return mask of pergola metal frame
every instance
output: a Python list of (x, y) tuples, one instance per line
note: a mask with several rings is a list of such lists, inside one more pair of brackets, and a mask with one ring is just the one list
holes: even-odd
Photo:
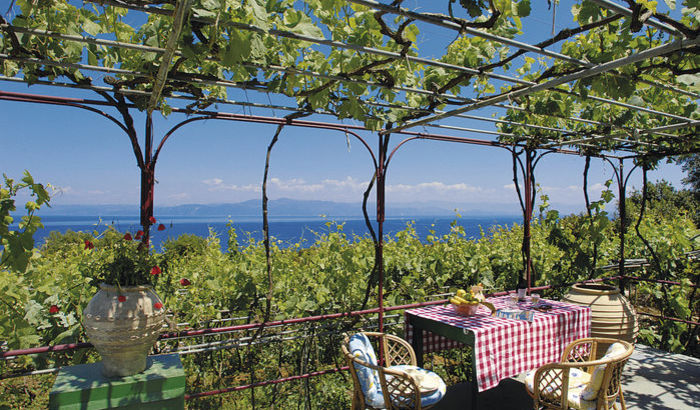
[[(700, 145), (695, 134), (699, 120), (594, 95), (582, 96), (576, 92), (558, 87), (569, 82), (599, 75), (623, 76), (617, 68), (656, 57), (686, 50), (697, 51), (700, 43), (697, 29), (691, 35), (657, 16), (640, 22), (674, 37), (673, 41), (608, 62), (593, 64), (546, 48), (499, 36), (470, 26), (466, 21), (429, 13), (422, 13), (370, 0), (346, 0), (381, 13), (388, 13), (512, 47), (523, 53), (532, 53), (575, 65), (581, 69), (540, 83), (495, 73), (482, 67), (470, 67), (324, 38), (317, 38), (277, 29), (266, 29), (239, 22), (224, 22), (228, 27), (260, 34), (303, 41), (318, 45), (428, 66), (516, 85), (510, 91), (484, 98), (474, 98), (402, 85), (389, 85), (336, 73), (319, 73), (294, 67), (266, 66), (253, 62), (240, 62), (241, 66), (264, 74), (272, 72), (293, 74), (343, 83), (354, 83), (406, 93), (414, 93), (446, 99), (446, 105), (463, 105), (449, 110), (414, 108), (404, 105), (363, 101), (364, 104), (400, 109), (428, 116), (390, 126), (377, 133), (378, 141), (376, 152), (356, 131), (371, 131), (359, 126), (303, 120), (298, 117), (314, 114), (338, 116), (334, 112), (289, 106), (222, 99), (205, 98), (178, 93), (161, 94), (167, 84), (175, 82), (270, 92), (262, 86), (194, 75), (174, 78), (169, 72), (172, 58), (182, 55), (176, 44), (188, 14), (192, 0), (174, 0), (175, 10), (121, 0), (87, 0), (102, 5), (111, 5), (136, 11), (173, 17), (173, 28), (163, 48), (92, 37), (19, 27), (0, 20), (0, 29), (7, 35), (21, 34), (107, 47), (115, 47), (159, 54), (161, 59), (157, 75), (118, 68), (0, 53), (0, 60), (121, 75), (130, 78), (145, 78), (152, 84), (152, 91), (102, 87), (90, 84), (74, 84), (43, 80), (31, 81), (44, 85), (88, 90), (103, 95), (105, 101), (0, 91), (0, 100), (71, 106), (97, 113), (117, 124), (130, 137), (141, 172), (141, 223), (147, 233), (152, 215), (155, 166), (163, 145), (174, 132), (186, 124), (205, 119), (252, 122), (277, 125), (278, 131), (287, 126), (314, 127), (351, 134), (362, 142), (373, 162), (373, 177), (364, 196), (363, 208), (368, 228), (374, 239), (378, 285), (379, 329), (383, 329), (383, 224), (385, 216), (385, 182), (388, 165), (399, 148), (410, 141), (419, 139), (500, 147), (511, 151), (515, 180), (519, 169), (524, 179), (524, 195), (515, 183), (524, 216), (524, 277), (529, 288), (531, 284), (530, 225), (535, 197), (534, 168), (543, 154), (558, 153), (598, 157), (610, 162), (616, 172), (620, 197), (621, 214), (624, 220), (624, 188), (629, 177), (622, 176), (624, 159), (637, 159), (648, 156), (665, 156), (700, 152)], [(482, 108), (529, 111), (513, 102), (518, 97), (545, 91), (591, 100), (604, 105), (615, 106), (677, 121), (667, 125), (638, 129), (575, 117), (565, 118), (555, 117), (566, 122), (608, 127), (616, 133), (604, 136), (592, 130), (559, 128), (466, 114)], [(277, 109), (293, 112), (284, 118), (211, 111), (190, 106), (172, 108), (172, 112), (195, 116), (176, 124), (163, 137), (154, 152), (152, 115), (161, 97), (207, 104), (213, 103), (263, 109)], [(530, 136), (437, 123), (441, 120), (461, 118), (517, 126), (559, 134), (559, 139), (534, 139)], [(137, 95), (149, 98), (146, 113), (145, 143), (142, 150), (133, 124), (125, 124), (97, 107), (114, 106), (125, 119), (136, 106), (125, 102), (124, 96)], [(417, 125), (467, 133), (475, 133), (512, 138), (512, 142), (408, 131)], [(697, 93), (655, 80), (642, 79), (643, 84), (683, 96), (698, 99)], [(608, 0), (590, 0), (624, 19), (634, 15), (632, 10)], [(376, 194), (376, 212), (377, 232), (373, 230), (366, 207), (369, 193), (374, 187)], [(670, 149), (657, 143), (660, 138), (673, 146), (674, 142), (695, 142), (691, 148), (683, 150)], [(621, 231), (620, 275), (624, 276), (624, 224)], [(404, 138), (389, 152), (389, 141), (393, 134)], [(0, 81), (27, 82), (23, 76), (10, 77), (0, 76)], [(595, 143), (601, 140), (616, 143), (601, 150)], [(211, 19), (191, 17), (190, 21), (210, 25)], [(681, 135), (669, 132), (690, 128), (690, 134)], [(651, 141), (641, 138), (653, 135), (657, 138)], [(618, 170), (610, 160), (619, 161)], [(519, 157), (525, 153), (525, 163)]]

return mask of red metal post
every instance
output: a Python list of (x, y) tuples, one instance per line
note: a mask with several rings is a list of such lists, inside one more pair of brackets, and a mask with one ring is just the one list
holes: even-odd
[(525, 275), (526, 285), (529, 294), (531, 285), (531, 273), (532, 269), (531, 250), (531, 222), (533, 210), (533, 198), (532, 193), (534, 190), (532, 178), (533, 166), (532, 162), (533, 156), (533, 151), (528, 148), (525, 149), (526, 161), (524, 183), (525, 202), (524, 223), (524, 227), (523, 250), (525, 254)]

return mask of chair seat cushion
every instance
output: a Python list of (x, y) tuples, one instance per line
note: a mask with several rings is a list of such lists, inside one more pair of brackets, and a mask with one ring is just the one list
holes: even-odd
[[(574, 369), (570, 369), (569, 378), (569, 384), (568, 397), (569, 407), (582, 410), (592, 410), (596, 408), (596, 400), (583, 400), (581, 393), (589, 384), (591, 377), (589, 374), (580, 369)], [(534, 369), (526, 373), (526, 385), (529, 392), (534, 393), (534, 380), (536, 369)], [(540, 393), (546, 398), (555, 398), (553, 392), (554, 391), (553, 387), (548, 386)]]
[(586, 388), (588, 384), (583, 384), (569, 388), (568, 395), (568, 403), (570, 408), (578, 409), (583, 410), (595, 410), (596, 408), (597, 400), (584, 400), (582, 397), (582, 391)]
[[(388, 369), (405, 371), (410, 369), (423, 374), (423, 377), (428, 377), (433, 378), (438, 381), (436, 390), (428, 394), (423, 394), (421, 397), (421, 404), (423, 407), (432, 406), (441, 400), (444, 396), (446, 392), (446, 384), (436, 373), (416, 366), (408, 365), (397, 365), (389, 367)], [(400, 403), (393, 403), (398, 407), (400, 407)]]

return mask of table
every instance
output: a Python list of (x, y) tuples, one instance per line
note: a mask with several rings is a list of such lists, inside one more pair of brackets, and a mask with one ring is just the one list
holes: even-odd
[(184, 409), (185, 375), (179, 356), (175, 354), (148, 356), (147, 368), (141, 373), (132, 376), (109, 378), (102, 376), (102, 362), (64, 367), (60, 370), (49, 396), (49, 409), (80, 410), (115, 408), (140, 410), (145, 409)]
[[(460, 316), (451, 305), (430, 306), (405, 311), (406, 321), (406, 335), (415, 350), (419, 366), (423, 367), (423, 353), (437, 351), (466, 345), (472, 347), (472, 377), (473, 382), (472, 403), (476, 409), (476, 393), (497, 386), (500, 380), (514, 376), (552, 362), (560, 360), (563, 350), (570, 342), (590, 335), (590, 307), (543, 299), (543, 302), (551, 305), (552, 309), (547, 312), (534, 311), (533, 321), (506, 319), (491, 316), (487, 308), (481, 306), (475, 316)], [(488, 299), (497, 309), (505, 308), (508, 296)], [(519, 303), (521, 309), (532, 309), (531, 303)]]

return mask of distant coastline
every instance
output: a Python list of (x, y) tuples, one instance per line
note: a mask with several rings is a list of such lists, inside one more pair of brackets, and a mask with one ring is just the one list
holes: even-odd
[[(232, 222), (241, 243), (250, 239), (262, 240), (262, 213), (259, 199), (236, 203), (214, 204), (196, 204), (156, 207), (154, 214), (159, 223), (163, 223), (167, 229), (162, 232), (154, 232), (152, 239), (155, 247), (159, 248), (166, 240), (189, 234), (207, 237), (212, 233), (218, 238), (224, 251), (228, 240), (228, 224)], [(498, 204), (484, 210), (468, 204), (455, 209), (443, 204), (412, 203), (387, 206), (384, 233), (390, 236), (404, 229), (411, 221), (420, 241), (424, 241), (429, 234), (441, 236), (449, 233), (452, 221), (463, 227), (467, 238), (478, 239), (482, 229), (486, 232), (493, 225), (510, 225), (523, 221), (519, 207)], [(348, 235), (369, 236), (360, 203), (343, 203), (328, 201), (315, 201), (283, 199), (269, 201), (270, 232), (282, 248), (299, 242), (304, 246), (311, 246), (318, 235), (329, 231), (328, 222), (343, 224), (343, 232)], [(111, 226), (122, 232), (135, 232), (140, 229), (139, 210), (137, 206), (108, 204), (104, 205), (56, 205), (40, 209), (37, 213), (45, 227), (36, 232), (35, 243), (37, 247), (41, 246), (52, 230), (64, 233), (68, 231), (101, 232)], [(368, 208), (372, 225), (376, 228), (373, 203)], [(19, 218), (15, 218), (15, 229)], [(19, 212), (14, 216), (22, 216)]]
[[(224, 252), (228, 241), (229, 222), (237, 232), (239, 243), (246, 243), (251, 239), (258, 241), (262, 240), (262, 223), (259, 217), (171, 216), (164, 215), (157, 219), (167, 227), (164, 231), (154, 232), (152, 238), (154, 246), (159, 250), (165, 241), (187, 234), (208, 237), (212, 232), (219, 240)], [(270, 233), (282, 248), (298, 243), (304, 247), (311, 246), (319, 235), (336, 230), (333, 224), (342, 225), (342, 232), (350, 236), (368, 236), (369, 232), (363, 219), (359, 217), (270, 217)], [(497, 225), (510, 225), (521, 222), (521, 217), (502, 215), (463, 218), (439, 216), (427, 217), (423, 216), (387, 218), (384, 225), (385, 235), (392, 236), (406, 228), (411, 223), (419, 239), (424, 242), (429, 234), (441, 236), (450, 232), (453, 221), (464, 228), (465, 236), (471, 239), (479, 239), (482, 228), (486, 233), (490, 227)], [(63, 233), (68, 231), (101, 232), (112, 226), (121, 232), (135, 232), (140, 229), (138, 216), (117, 216), (109, 218), (85, 215), (44, 215), (41, 220), (45, 227), (35, 233), (35, 246), (40, 247), (52, 231)], [(372, 222), (376, 231), (376, 222)]]
[[(422, 217), (454, 217), (458, 213), (464, 216), (484, 216), (521, 215), (519, 206), (510, 204), (461, 204), (456, 206), (439, 203), (424, 203), (392, 204), (388, 203), (386, 209), (387, 218)], [(270, 217), (300, 217), (309, 218), (338, 217), (345, 218), (362, 217), (361, 203), (349, 203), (328, 201), (300, 200), (283, 198), (268, 201)], [(260, 200), (255, 199), (236, 203), (206, 204), (188, 204), (173, 206), (156, 206), (154, 214), (158, 216), (225, 217), (229, 216), (233, 217), (260, 218), (262, 213)], [(71, 205), (55, 204), (48, 208), (43, 208), (38, 212), (38, 216), (74, 216), (97, 215), (107, 218), (122, 216), (139, 215), (139, 208), (135, 205), (117, 205), (113, 204), (97, 205)], [(368, 210), (373, 216), (375, 206), (369, 203)]]

